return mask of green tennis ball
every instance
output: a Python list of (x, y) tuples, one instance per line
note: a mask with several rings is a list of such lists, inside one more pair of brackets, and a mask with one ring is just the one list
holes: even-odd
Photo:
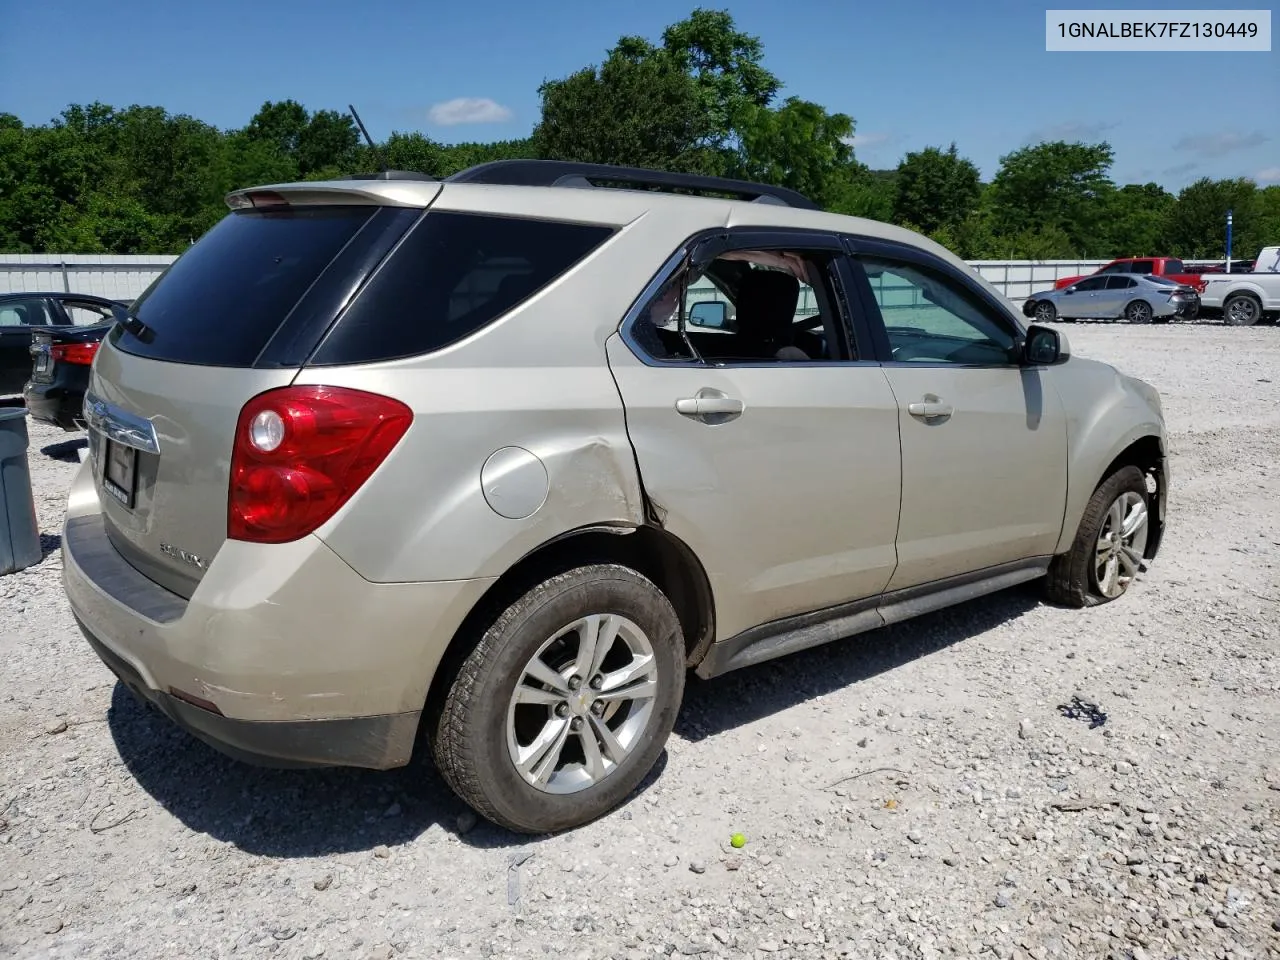
[(741, 833), (736, 833), (731, 836), (730, 843), (735, 848), (742, 848), (746, 843), (746, 837)]

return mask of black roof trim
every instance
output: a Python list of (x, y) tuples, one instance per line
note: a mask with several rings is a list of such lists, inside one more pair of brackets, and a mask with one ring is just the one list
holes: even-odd
[(359, 180), (396, 180), (417, 181), (436, 182), (437, 178), (418, 171), (394, 170), (386, 170), (377, 172), (352, 174), (346, 179)]
[(650, 187), (663, 187), (702, 192), (726, 194), (756, 202), (771, 203), (802, 209), (819, 210), (820, 206), (802, 194), (788, 188), (728, 178), (661, 171), (643, 168), (567, 161), (522, 159), (492, 161), (473, 166), (447, 178), (445, 182), (459, 182), (527, 186), (551, 186), (594, 187), (599, 182)]

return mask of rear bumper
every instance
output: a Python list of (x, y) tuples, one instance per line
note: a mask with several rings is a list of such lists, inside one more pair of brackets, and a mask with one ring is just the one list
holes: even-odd
[(107, 533), (93, 488), (90, 463), (85, 463), (73, 483), (63, 535), (63, 584), (70, 606), (92, 648), (120, 680), (184, 728), (230, 756), (278, 766), (339, 765), (385, 769), (409, 762), (430, 682), (451, 638), (491, 580), (465, 580), (434, 583), (378, 584), (364, 580), (315, 537), (269, 546), (228, 541), (214, 558), (189, 600), (145, 578), (117, 552)]
[(62, 384), (29, 382), (24, 387), (23, 395), (28, 411), (34, 419), (55, 425), (69, 431), (84, 429), (83, 406), (84, 390), (72, 388)]
[(151, 704), (178, 726), (225, 755), (247, 763), (278, 768), (348, 766), (383, 769), (401, 765), (409, 760), (416, 737), (419, 717), (417, 712), (353, 718), (292, 721), (249, 721), (230, 718), (148, 686), (129, 662), (110, 649), (77, 617), (80, 629), (99, 658), (138, 699)]

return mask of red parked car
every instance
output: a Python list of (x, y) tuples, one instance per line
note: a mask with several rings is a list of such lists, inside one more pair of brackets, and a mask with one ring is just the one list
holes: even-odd
[[(1199, 293), (1203, 292), (1204, 280), (1199, 274), (1189, 272), (1181, 259), (1162, 257), (1126, 258), (1113, 260), (1098, 270), (1093, 275), (1120, 273), (1129, 273), (1164, 277), (1170, 280), (1193, 287)], [(1085, 275), (1061, 278), (1055, 281), (1054, 289), (1061, 289), (1082, 279)]]

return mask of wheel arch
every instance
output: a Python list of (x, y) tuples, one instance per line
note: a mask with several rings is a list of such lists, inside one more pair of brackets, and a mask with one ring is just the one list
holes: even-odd
[(1150, 560), (1156, 556), (1164, 530), (1168, 481), (1166, 453), (1162, 439), (1158, 434), (1147, 432), (1128, 440), (1112, 457), (1098, 476), (1089, 491), (1090, 495), (1115, 472), (1127, 466), (1136, 466), (1147, 479), (1149, 499), (1152, 508), (1150, 512), (1151, 534), (1148, 538), (1144, 558)]
[(485, 628), (514, 600), (549, 577), (575, 567), (598, 563), (617, 563), (632, 568), (654, 582), (673, 604), (684, 634), (687, 667), (694, 667), (705, 655), (715, 635), (714, 597), (708, 576), (694, 552), (679, 538), (658, 526), (602, 523), (579, 527), (560, 534), (525, 554), (491, 585), (472, 608), (453, 635), (435, 671), (426, 698), (424, 718), (435, 716), (461, 664), (474, 648)]

